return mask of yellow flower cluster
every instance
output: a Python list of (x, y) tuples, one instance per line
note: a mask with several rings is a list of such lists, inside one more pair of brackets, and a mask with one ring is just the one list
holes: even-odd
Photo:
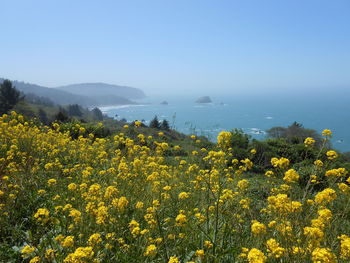
[(294, 183), (298, 181), (300, 176), (299, 175), (294, 169), (289, 169), (289, 170), (285, 172), (285, 175), (283, 179), (285, 181), (288, 183)]
[(134, 123), (135, 127), (140, 127), (142, 124), (142, 122), (140, 121), (135, 121)]
[(73, 252), (75, 253), (71, 253), (64, 259), (64, 263), (83, 263), (87, 262), (92, 259), (93, 255), (94, 257), (94, 252), (92, 247), (79, 247)]
[(249, 263), (265, 263), (267, 259), (263, 252), (258, 249), (254, 248), (252, 248), (249, 252), (247, 258)]
[(251, 227), (251, 231), (256, 235), (265, 234), (266, 232), (266, 226), (263, 224), (255, 220), (253, 220)]
[(322, 136), (329, 136), (327, 137), (332, 136), (332, 134), (331, 130), (327, 129), (324, 129), (322, 132)]
[(270, 211), (274, 211), (278, 213), (279, 214), (284, 214), (282, 215), (293, 213), (298, 211), (301, 209), (302, 205), (300, 202), (296, 201), (291, 201), (289, 197), (285, 194), (279, 194), (277, 195), (268, 197), (268, 208)]
[(307, 137), (304, 141), (304, 143), (306, 147), (310, 147), (314, 145), (316, 141), (312, 138), (311, 137)]
[(231, 146), (231, 142), (232, 134), (231, 132), (223, 131), (218, 134), (217, 141), (218, 145), (223, 149), (227, 149)]
[(36, 222), (43, 223), (47, 223), (49, 220), (50, 212), (45, 208), (39, 208), (35, 214), (34, 213), (34, 218), (38, 221)]
[(312, 261), (315, 263), (337, 263), (337, 260), (335, 255), (327, 248), (316, 248), (312, 253)]
[(281, 157), (283, 158), (277, 158), (275, 157), (271, 159), (271, 164), (276, 168), (285, 169), (289, 166), (290, 162), (287, 158)]
[(172, 255), (169, 259), (168, 263), (180, 263), (179, 259), (177, 257), (173, 256)]
[(328, 150), (326, 154), (328, 159), (331, 160), (338, 158), (338, 156), (337, 152), (336, 152), (332, 150), (329, 151)]
[(315, 202), (318, 204), (326, 204), (332, 202), (337, 196), (335, 190), (334, 190), (330, 188), (327, 188), (322, 191), (317, 193), (315, 197)]
[(341, 247), (341, 258), (346, 259), (350, 259), (350, 237), (346, 235), (342, 235), (338, 238), (341, 240), (340, 249)]
[(25, 257), (23, 258), (27, 257), (35, 251), (35, 247), (32, 247), (28, 245), (24, 246), (26, 247), (23, 247), (21, 251), (22, 257)]
[(325, 176), (329, 176), (338, 177), (346, 176), (348, 173), (345, 168), (339, 168), (337, 169), (333, 169), (326, 171)]
[(147, 247), (145, 252), (144, 253), (145, 256), (152, 256), (156, 255), (157, 251), (157, 247), (153, 244), (152, 244)]
[(270, 256), (274, 257), (275, 258), (281, 258), (285, 252), (286, 250), (282, 247), (280, 245), (275, 239), (271, 238), (266, 242), (266, 244), (267, 250)]

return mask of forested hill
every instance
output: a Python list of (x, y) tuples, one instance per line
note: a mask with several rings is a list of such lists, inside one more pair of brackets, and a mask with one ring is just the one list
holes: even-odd
[[(13, 85), (19, 90), (26, 95), (31, 94), (35, 94), (35, 95), (48, 98), (57, 104), (63, 105), (74, 104), (78, 104), (84, 106), (96, 106), (115, 105), (136, 104), (128, 98), (134, 97), (136, 98), (138, 93), (140, 98), (145, 94), (140, 90), (131, 88), (130, 96), (125, 92), (120, 94), (125, 94), (129, 97), (125, 97), (122, 95), (118, 95), (117, 91), (113, 93), (109, 92), (105, 89), (101, 89), (97, 87), (95, 87), (98, 91), (94, 95), (92, 91), (94, 87), (90, 86), (89, 87), (87, 94), (77, 94), (80, 92), (70, 92), (68, 86), (60, 88), (50, 88), (34, 84), (27, 83), (19, 81), (12, 81)], [(73, 86), (72, 90), (77, 91), (80, 84), (76, 85), (71, 85)], [(122, 91), (127, 91), (127, 87), (123, 87)], [(0, 83), (2, 83), (4, 79), (0, 78)], [(114, 85), (110, 85), (111, 87)]]
[(58, 89), (80, 95), (93, 96), (108, 95), (112, 95), (121, 97), (129, 99), (140, 99), (146, 97), (143, 91), (139, 89), (125, 86), (114, 85), (103, 83), (82, 83), (80, 84), (76, 84), (59, 87), (56, 89)]

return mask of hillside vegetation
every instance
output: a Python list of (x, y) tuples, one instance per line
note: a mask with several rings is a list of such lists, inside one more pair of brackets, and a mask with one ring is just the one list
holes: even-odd
[[(320, 147), (310, 136), (300, 144), (293, 145), (281, 139), (270, 142), (268, 152), (265, 147), (251, 149), (252, 143), (245, 144), (246, 137), (238, 131), (219, 133), (217, 144), (206, 142), (194, 136), (177, 137), (170, 132), (143, 127), (141, 122), (125, 125), (110, 135), (101, 132), (104, 128), (103, 123), (55, 123), (49, 128), (13, 112), (0, 118), (0, 259), (4, 262), (63, 262), (70, 263), (93, 262), (164, 262), (169, 263), (184, 262), (246, 262), (253, 263), (276, 262), (350, 262), (350, 217), (348, 164), (342, 155), (325, 147), (331, 135), (331, 130), (323, 130)], [(289, 160), (282, 155), (274, 155), (267, 163), (260, 158), (279, 151), (291, 154)]]
[[(63, 262), (67, 263), (100, 262), (153, 262), (176, 263), (247, 262), (251, 263), (282, 262), (344, 263), (350, 261), (350, 215), (349, 211), (350, 179), (348, 172), (350, 165), (349, 154), (334, 152), (329, 142), (333, 132), (327, 129), (320, 134), (295, 122), (287, 127), (274, 127), (267, 131), (270, 138), (263, 141), (253, 140), (239, 129), (219, 133), (216, 144), (203, 137), (187, 136), (172, 130), (166, 120), (159, 122), (156, 116), (148, 127), (138, 120), (131, 123), (106, 118), (98, 108), (88, 110), (76, 104), (55, 107), (47, 98), (35, 95), (24, 99), (8, 80), (0, 85), (0, 112), (4, 113), (0, 120), (0, 262)], [(20, 111), (23, 115), (10, 110)]]

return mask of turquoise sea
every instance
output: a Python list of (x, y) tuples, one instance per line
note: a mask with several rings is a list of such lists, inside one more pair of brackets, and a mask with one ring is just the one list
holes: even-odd
[[(253, 137), (259, 139), (264, 139), (266, 135), (265, 130), (275, 126), (287, 126), (296, 121), (300, 123), (305, 127), (314, 129), (321, 133), (323, 129), (331, 129), (333, 133), (332, 143), (334, 148), (344, 152), (350, 151), (350, 106), (348, 93), (339, 92), (331, 95), (326, 92), (316, 94), (306, 93), (296, 94), (273, 95), (269, 94), (253, 95), (244, 95), (210, 96), (213, 102), (208, 104), (200, 104), (194, 103), (199, 96), (156, 96), (138, 101), (139, 105), (133, 105), (102, 107), (101, 110), (109, 116), (119, 119), (124, 118), (128, 121), (143, 120), (147, 125), (156, 114), (159, 120), (167, 119), (172, 127), (181, 132), (188, 134), (204, 135), (213, 141), (221, 130), (231, 130), (238, 127)], [(169, 105), (161, 105), (161, 101), (167, 101)]]

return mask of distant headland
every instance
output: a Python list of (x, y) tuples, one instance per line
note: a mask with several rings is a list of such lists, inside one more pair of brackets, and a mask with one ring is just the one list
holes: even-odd
[[(76, 104), (86, 107), (88, 107), (118, 105), (131, 105), (138, 104), (132, 100), (136, 99), (141, 99), (146, 97), (145, 93), (139, 89), (126, 86), (115, 85), (103, 83), (85, 83), (75, 84), (53, 88), (46, 87), (19, 81), (12, 81), (13, 85), (27, 97), (27, 98), (35, 96), (45, 100), (50, 100), (55, 104), (63, 105)], [(5, 80), (0, 78), (0, 84)]]

